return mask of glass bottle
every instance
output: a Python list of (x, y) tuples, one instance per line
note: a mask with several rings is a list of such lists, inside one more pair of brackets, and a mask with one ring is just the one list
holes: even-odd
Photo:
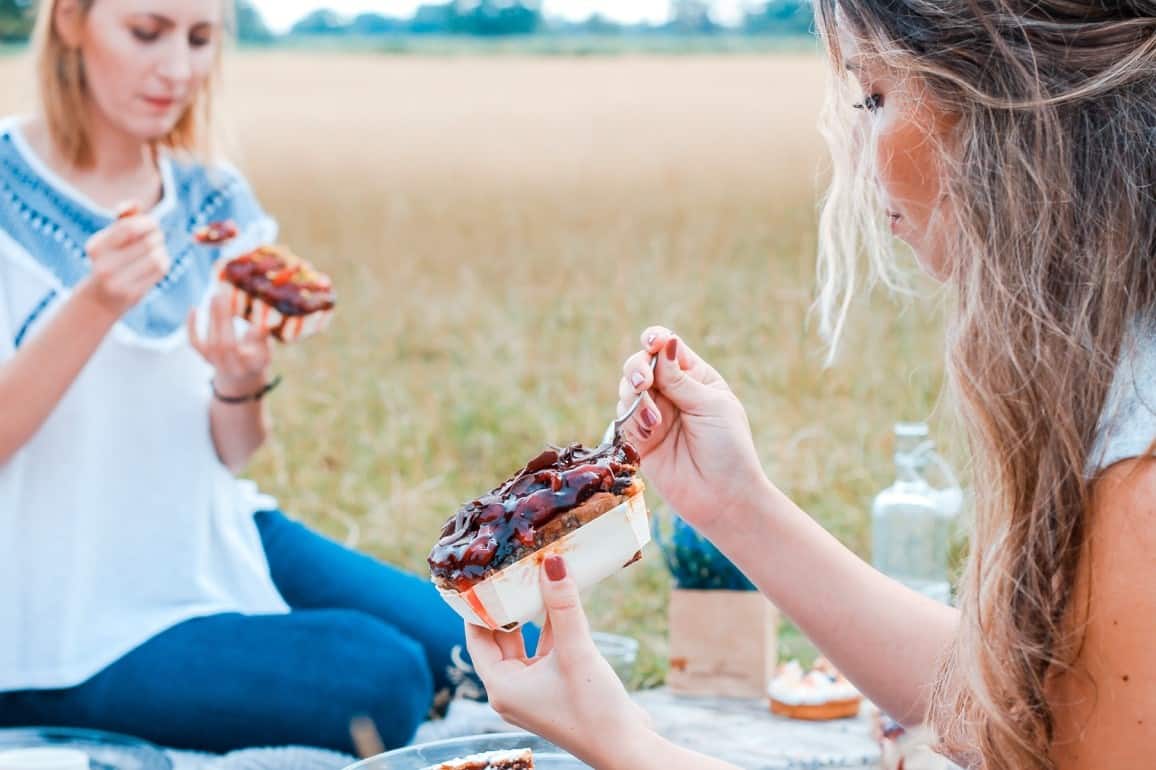
[(951, 603), (949, 553), (952, 538), (962, 505), (962, 491), (951, 468), (935, 450), (925, 423), (898, 423), (895, 427), (896, 444), (894, 457), (897, 475), (896, 482), (876, 495), (872, 508), (872, 560), (877, 569), (937, 601)]

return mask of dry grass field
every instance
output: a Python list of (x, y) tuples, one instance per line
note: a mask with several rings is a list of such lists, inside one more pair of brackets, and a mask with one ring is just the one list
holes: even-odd
[[(237, 54), (228, 69), (228, 115), (240, 148), (237, 158), (293, 246), (334, 274), (342, 298), (338, 319), (328, 335), (282, 352), (278, 364), (288, 381), (272, 401), (278, 434), (250, 471), (293, 514), (394, 562), (419, 570), (440, 522), (463, 501), (497, 483), (548, 442), (595, 441), (613, 414), (620, 365), (650, 322), (674, 326), (724, 373), (747, 405), (759, 446), (771, 477), (856, 550), (867, 552), (869, 497), (891, 480), (890, 427), (895, 419), (942, 418), (937, 404), (942, 372), (939, 314), (931, 298), (903, 304), (879, 293), (860, 301), (836, 367), (824, 370), (822, 344), (807, 313), (813, 298), (816, 207), (823, 148), (815, 127), (824, 82), (823, 61), (808, 55), (643, 58), (400, 57), (283, 53)], [(663, 676), (668, 578), (654, 555), (596, 590), (589, 605), (597, 627), (637, 635), (644, 646), (640, 684)], [(20, 58), (0, 59), (0, 108), (16, 110), (27, 82)]]

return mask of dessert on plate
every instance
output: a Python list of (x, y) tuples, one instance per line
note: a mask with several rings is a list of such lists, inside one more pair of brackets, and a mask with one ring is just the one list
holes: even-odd
[(775, 714), (790, 718), (813, 721), (821, 721), (846, 718), (856, 716), (860, 709), (862, 697), (855, 687), (825, 659), (819, 658), (810, 671), (805, 671), (797, 661), (791, 661), (780, 666), (778, 672), (769, 689), (771, 711)]
[(327, 327), (332, 317), (336, 299), (331, 280), (285, 247), (266, 245), (228, 261), (220, 270), (219, 279), (229, 294), (232, 313), (268, 331), (281, 342), (291, 342), (317, 333)]
[(644, 545), (650, 540), (643, 482), (637, 476), (640, 459), (634, 448), (620, 438), (610, 444), (590, 449), (577, 444), (547, 449), (507, 481), (481, 497), (464, 505), (447, 521), (428, 559), (433, 580), (447, 602), (469, 622), (494, 629), (513, 629), (534, 617), (542, 610), (538, 571), (543, 558), (555, 552), (566, 557), (568, 572), (585, 589), (639, 559)]
[(490, 752), (474, 755), (452, 760), (432, 767), (426, 770), (533, 770), (534, 766), (532, 751), (527, 749)]

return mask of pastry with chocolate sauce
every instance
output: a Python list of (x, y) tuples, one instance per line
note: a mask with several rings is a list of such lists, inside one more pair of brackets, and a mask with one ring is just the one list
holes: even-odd
[(645, 487), (637, 475), (640, 457), (630, 444), (620, 441), (592, 450), (577, 444), (564, 448), (550, 448), (531, 461), (513, 477), (484, 496), (466, 504), (444, 526), (439, 540), (428, 557), (431, 571), (439, 587), (463, 592), (495, 573), (556, 541), (641, 493)]
[(220, 279), (230, 292), (232, 314), (270, 331), (277, 340), (290, 342), (321, 332), (331, 320), (336, 298), (330, 279), (284, 247), (267, 245), (230, 260), (220, 271)]
[(610, 444), (591, 449), (578, 445), (549, 448), (500, 486), (461, 507), (446, 523), (428, 558), (432, 579), (445, 600), (468, 622), (488, 628), (510, 630), (538, 616), (543, 610), (539, 581), (540, 565), (548, 553), (564, 554), (568, 572), (582, 591), (640, 559), (651, 534), (642, 481), (637, 477), (640, 459), (635, 449), (619, 438)]
[(534, 770), (534, 763), (532, 751), (527, 749), (484, 753), (456, 759), (427, 769), (428, 770)]

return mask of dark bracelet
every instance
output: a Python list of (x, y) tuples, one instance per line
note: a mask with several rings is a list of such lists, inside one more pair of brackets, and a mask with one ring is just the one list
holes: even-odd
[(282, 383), (282, 375), (277, 375), (271, 381), (256, 392), (243, 396), (235, 397), (225, 396), (218, 391), (214, 382), (210, 383), (214, 397), (223, 403), (232, 405), (243, 404), (262, 400), (265, 396)]

